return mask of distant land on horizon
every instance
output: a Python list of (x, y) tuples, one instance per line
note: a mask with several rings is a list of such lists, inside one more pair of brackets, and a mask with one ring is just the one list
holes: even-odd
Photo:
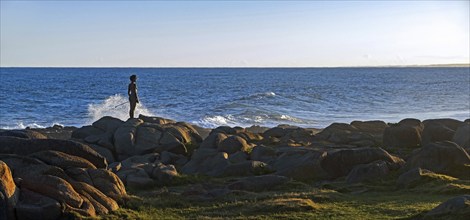
[(309, 66), (285, 67), (256, 66), (252, 67), (232, 66), (223, 67), (221, 66), (217, 66), (209, 67), (211, 66), (203, 67), (205, 66), (198, 67), (184, 66), (178, 67), (174, 66), (168, 67), (163, 66), (159, 67), (155, 66), (106, 66), (99, 67), (95, 66), (1, 66), (0, 64), (0, 68), (395, 68), (418, 67), (428, 68), (441, 67), (457, 67), (455, 68), (470, 67), (470, 63), (452, 63), (450, 64), (435, 64), (413, 65), (389, 65), (367, 66)]
[[(396, 66), (389, 66), (391, 67), (470, 67), (470, 63), (461, 63), (459, 64), (436, 64), (420, 65), (412, 65)], [(388, 66), (384, 66), (387, 67), (389, 67)]]

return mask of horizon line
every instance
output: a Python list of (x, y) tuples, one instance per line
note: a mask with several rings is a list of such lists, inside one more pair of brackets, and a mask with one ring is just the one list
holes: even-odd
[(291, 66), (293, 67), (287, 66), (227, 66), (168, 66), (1, 66), (0, 64), (0, 68), (169, 68), (167, 69), (174, 68), (234, 68), (395, 68), (418, 67), (426, 67), (430, 68), (437, 67), (470, 67), (470, 63), (443, 63), (439, 64), (421, 64), (399, 65), (388, 65), (366, 66), (368, 65), (362, 66)]

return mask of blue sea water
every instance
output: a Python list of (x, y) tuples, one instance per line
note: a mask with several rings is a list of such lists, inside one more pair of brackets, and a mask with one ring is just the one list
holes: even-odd
[(164, 117), (192, 123), (206, 127), (216, 127), (221, 125), (238, 126), (249, 126), (253, 125), (270, 126), (285, 124), (320, 128), (325, 127), (334, 122), (350, 122), (356, 120), (382, 120), (388, 122), (397, 122), (402, 119), (411, 117), (423, 120), (433, 118), (452, 118), (463, 120), (470, 118), (470, 68), (465, 68), (0, 68), (0, 128), (44, 127), (59, 124), (67, 126), (80, 126), (89, 124), (103, 116), (108, 115), (126, 120), (128, 116), (127, 89), (130, 74), (138, 75), (137, 83), (141, 104), (137, 106), (137, 113)]

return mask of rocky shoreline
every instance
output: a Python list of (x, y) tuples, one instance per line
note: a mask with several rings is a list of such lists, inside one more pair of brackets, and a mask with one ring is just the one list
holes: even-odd
[[(56, 126), (44, 129), (0, 130), (0, 219), (69, 219), (78, 216), (94, 216), (108, 214), (125, 205), (129, 196), (126, 189), (145, 189), (171, 185), (180, 180), (182, 176), (205, 176), (217, 178), (232, 177), (236, 179), (216, 188), (196, 188), (192, 186), (180, 194), (198, 199), (208, 199), (240, 191), (256, 192), (278, 186), (292, 180), (316, 184), (338, 180), (348, 185), (393, 178), (397, 188), (411, 189), (444, 177), (468, 182), (470, 175), (470, 120), (438, 119), (429, 120), (405, 119), (395, 124), (388, 124), (382, 121), (355, 121), (349, 124), (334, 123), (323, 129), (311, 129), (285, 125), (269, 128), (254, 126), (247, 128), (222, 126), (214, 129), (203, 128), (183, 122), (178, 122), (168, 119), (140, 115), (137, 119), (125, 121), (110, 117), (104, 117), (90, 125), (79, 128)], [(464, 194), (447, 201), (426, 213), (422, 217), (440, 217), (449, 215), (470, 216), (470, 185), (464, 185)]]

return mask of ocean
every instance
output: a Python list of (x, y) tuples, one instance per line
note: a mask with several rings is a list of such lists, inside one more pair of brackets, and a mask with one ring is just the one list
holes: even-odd
[(462, 120), (470, 118), (470, 68), (416, 68), (0, 68), (0, 128), (11, 129), (30, 127), (41, 128), (57, 124), (67, 126), (80, 126), (87, 125), (104, 116), (112, 116), (124, 120), (128, 118), (127, 88), (130, 75), (134, 74), (138, 76), (137, 84), (140, 103), (137, 107), (136, 114), (158, 116), (192, 123), (205, 127), (212, 128), (223, 125), (248, 127), (252, 125), (273, 126), (280, 124), (288, 124), (304, 127), (323, 128), (334, 122), (350, 123), (355, 120), (381, 120), (394, 123), (405, 118), (417, 118), (422, 120), (434, 118), (452, 118)]

